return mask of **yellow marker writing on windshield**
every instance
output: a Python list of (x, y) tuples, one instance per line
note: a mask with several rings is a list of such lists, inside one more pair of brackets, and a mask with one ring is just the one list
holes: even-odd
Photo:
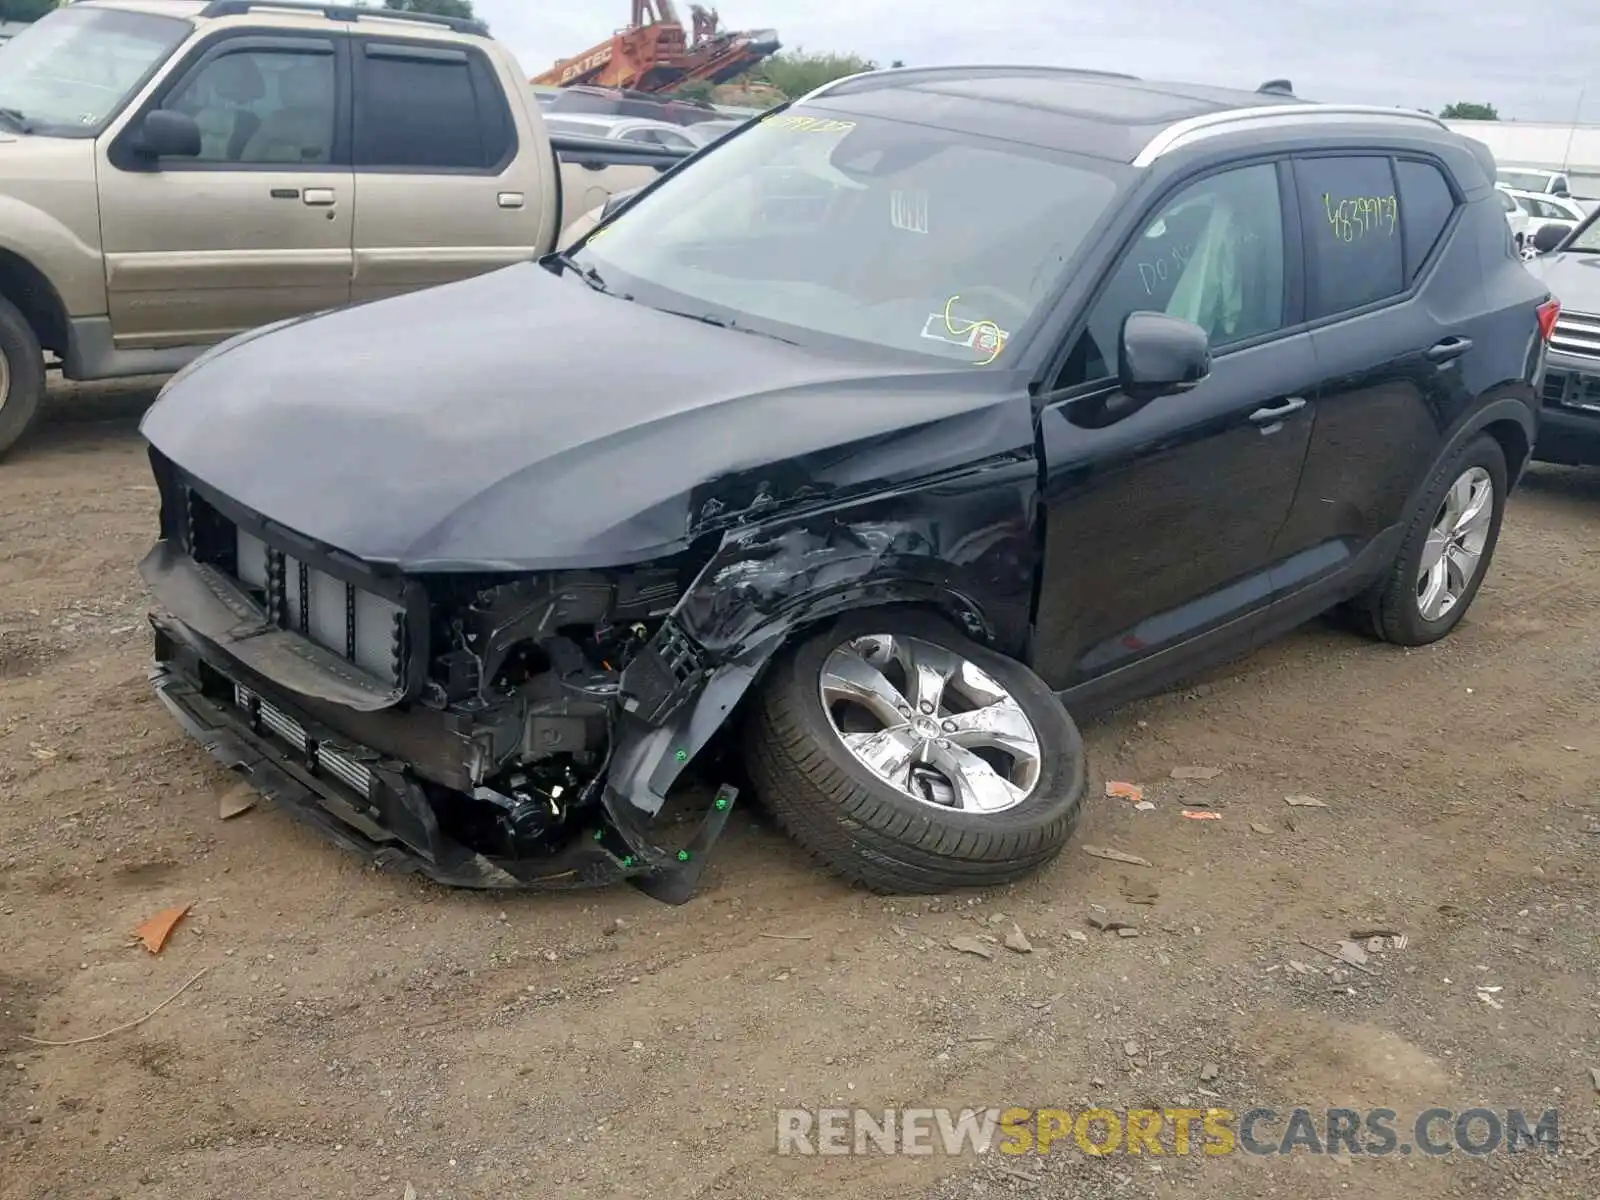
[(797, 133), (841, 133), (850, 131), (856, 127), (856, 123), (852, 121), (824, 118), (786, 112), (763, 117), (761, 123)]
[(1003, 350), (1006, 340), (1006, 334), (994, 321), (985, 319), (971, 322), (958, 327), (952, 316), (953, 305), (960, 299), (959, 294), (950, 297), (944, 308), (944, 319), (947, 330), (954, 338), (971, 335), (974, 348), (988, 352), (988, 357), (978, 361), (975, 365), (987, 366), (993, 363)]

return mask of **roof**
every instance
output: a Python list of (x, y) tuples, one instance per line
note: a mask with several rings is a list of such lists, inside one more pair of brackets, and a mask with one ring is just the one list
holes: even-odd
[[(848, 77), (817, 89), (805, 101), (914, 121), (936, 121), (967, 132), (993, 135), (1002, 120), (1010, 138), (1141, 166), (1141, 156), (1176, 147), (1175, 126), (1186, 136), (1202, 136), (1211, 125), (1244, 128), (1224, 114), (1265, 121), (1278, 117), (1337, 120), (1341, 117), (1428, 124), (1443, 130), (1438, 119), (1412, 110), (1312, 104), (1283, 90), (1283, 81), (1272, 81), (1255, 91), (1179, 82), (1156, 81), (1103, 71), (1037, 66), (968, 66), (890, 69)], [(1166, 134), (1160, 151), (1153, 147)]]
[(318, 0), (74, 0), (75, 4), (146, 12), (188, 19), (209, 19), (240, 16), (250, 16), (273, 23), (323, 21), (347, 22), (356, 20), (391, 23), (405, 22), (459, 35), (487, 37), (487, 28), (481, 21), (367, 6), (347, 0), (329, 0), (325, 3)]

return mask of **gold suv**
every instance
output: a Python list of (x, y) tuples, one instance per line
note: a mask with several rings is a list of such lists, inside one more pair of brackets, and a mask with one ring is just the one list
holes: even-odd
[(554, 248), (562, 225), (563, 196), (573, 219), (653, 174), (627, 147), (607, 164), (592, 153), (558, 166), (524, 72), (480, 22), (346, 6), (233, 0), (78, 0), (45, 16), (0, 48), (0, 453), (9, 448), (34, 420), (44, 394), (45, 352), (57, 357), (67, 378), (86, 380), (175, 372), (210, 344), (259, 325), (455, 280), (534, 257)]

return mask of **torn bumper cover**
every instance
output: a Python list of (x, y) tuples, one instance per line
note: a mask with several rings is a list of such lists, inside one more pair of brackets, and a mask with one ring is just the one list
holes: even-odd
[[(501, 858), (474, 850), (442, 827), (430, 788), (470, 789), (471, 735), (440, 711), (375, 707), (373, 697), (335, 680), (337, 696), (328, 694), (326, 673), (308, 659), (305, 642), (282, 638), (237, 600), (227, 579), (157, 545), (142, 565), (142, 573), (174, 618), (152, 614), (156, 693), (172, 714), (221, 764), (246, 776), (257, 789), (339, 843), (387, 868), (416, 871), (447, 885), (480, 888), (580, 889), (629, 880), (656, 897), (679, 903), (692, 892), (704, 853), (724, 826), (736, 793), (729, 787), (718, 792), (704, 822), (686, 847), (668, 850), (655, 843), (648, 826), (684, 763), (710, 738), (738, 697), (728, 686), (749, 673), (734, 667), (708, 672), (688, 649), (665, 636), (634, 660), (630, 684), (637, 689), (618, 710), (610, 768), (590, 783), (601, 803), (584, 806), (580, 818), (547, 853)], [(720, 716), (701, 712), (707, 697), (719, 698)], [(285, 687), (285, 670), (304, 687)], [(414, 769), (426, 762), (431, 781)]]

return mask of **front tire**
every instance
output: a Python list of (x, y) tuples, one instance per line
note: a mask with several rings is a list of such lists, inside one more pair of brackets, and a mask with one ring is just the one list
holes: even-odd
[(0, 457), (10, 450), (32, 425), (41, 407), (45, 391), (45, 375), (42, 349), (36, 336), (25, 318), (11, 303), (0, 297)]
[(1491, 436), (1481, 433), (1438, 467), (1414, 513), (1392, 568), (1375, 592), (1370, 610), (1375, 635), (1398, 646), (1428, 645), (1448, 635), (1463, 618), (1487, 573), (1499, 535), (1508, 489), (1508, 471), (1503, 449)]
[(1085, 791), (1085, 756), (1079, 731), (1051, 690), (1022, 664), (978, 645), (928, 613), (892, 609), (848, 615), (787, 650), (767, 674), (749, 717), (746, 760), (754, 787), (781, 827), (829, 872), (882, 893), (922, 894), (1008, 883), (1030, 874), (1059, 854), (1079, 819)]

